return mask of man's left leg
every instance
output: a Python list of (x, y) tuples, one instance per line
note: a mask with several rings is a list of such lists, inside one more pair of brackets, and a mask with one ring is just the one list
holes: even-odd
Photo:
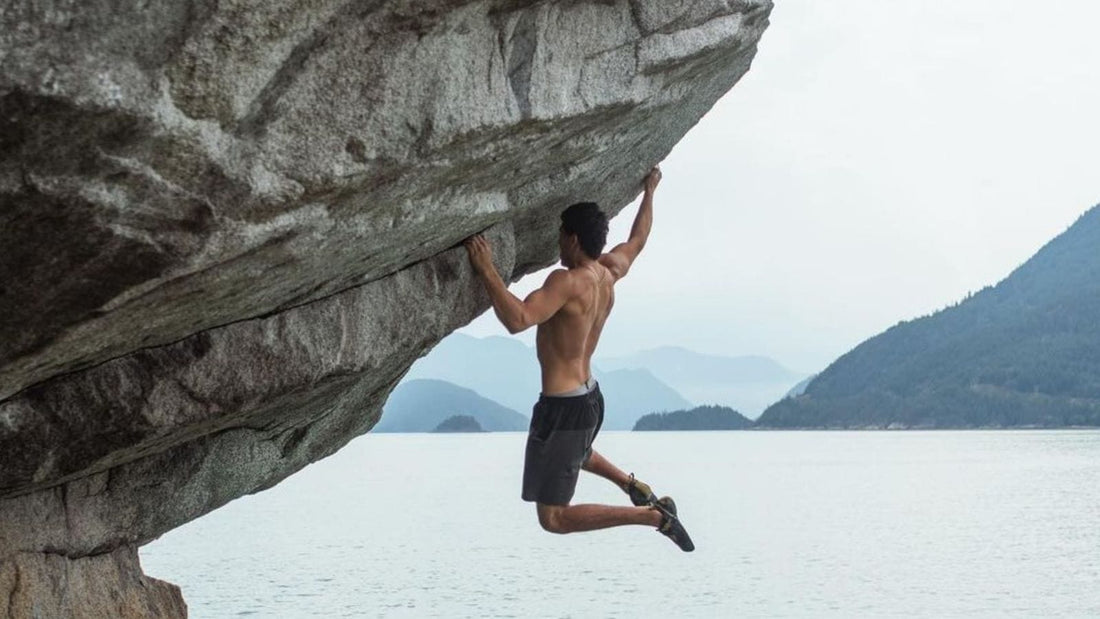
[(599, 453), (592, 449), (589, 457), (582, 465), (583, 470), (590, 472), (606, 479), (615, 484), (625, 491), (626, 487), (630, 480), (630, 476), (617, 467)]
[(597, 384), (592, 393), (594, 397), (593, 403), (596, 407), (598, 420), (588, 444), (588, 457), (581, 462), (582, 469), (602, 477), (612, 482), (627, 494), (634, 506), (654, 506), (658, 500), (650, 487), (646, 484), (636, 479), (633, 474), (627, 474), (593, 449), (592, 445), (602, 425), (604, 416), (604, 400)]
[(589, 457), (582, 465), (583, 469), (611, 481), (630, 496), (632, 503), (639, 506), (651, 505), (656, 502), (657, 498), (648, 485), (627, 474), (597, 452), (592, 450)]

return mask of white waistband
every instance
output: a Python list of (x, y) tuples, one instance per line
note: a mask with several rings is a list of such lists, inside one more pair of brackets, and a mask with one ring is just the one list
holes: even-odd
[(545, 397), (574, 397), (588, 394), (595, 390), (598, 385), (597, 381), (593, 378), (590, 378), (575, 389), (563, 393), (547, 394), (541, 394)]

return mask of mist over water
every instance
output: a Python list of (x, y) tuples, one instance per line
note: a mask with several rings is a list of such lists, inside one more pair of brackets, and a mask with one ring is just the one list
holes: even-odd
[[(640, 526), (558, 537), (539, 530), (533, 507), (518, 500), (524, 434), (434, 435), (367, 435), (267, 492), (242, 499), (170, 533), (141, 550), (145, 573), (181, 585), (193, 617), (308, 617), (353, 616), (380, 617), (891, 616), (1083, 616), (1100, 614), (1100, 529), (1095, 518), (1100, 495), (1100, 431), (975, 431), (967, 432), (792, 432), (604, 433), (595, 446), (610, 459), (675, 498), (698, 549), (687, 555), (659, 534)], [(626, 496), (604, 480), (584, 475), (574, 502), (626, 502)]]

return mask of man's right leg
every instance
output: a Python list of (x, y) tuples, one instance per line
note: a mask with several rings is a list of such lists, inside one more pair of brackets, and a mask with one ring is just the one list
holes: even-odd
[(683, 550), (689, 552), (694, 550), (694, 546), (686, 531), (675, 515), (668, 515), (657, 509), (648, 507), (621, 507), (593, 504), (571, 505), (552, 505), (537, 503), (537, 512), (541, 526), (548, 532), (563, 534), (600, 529), (631, 524), (652, 526), (675, 543)]
[(659, 527), (664, 520), (660, 511), (647, 507), (624, 507), (593, 504), (569, 505), (550, 505), (537, 503), (537, 511), (540, 524), (547, 532), (563, 534), (601, 529), (625, 525), (644, 525)]

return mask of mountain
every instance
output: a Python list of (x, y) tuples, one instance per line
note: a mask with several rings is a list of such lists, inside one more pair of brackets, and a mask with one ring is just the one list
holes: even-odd
[(595, 368), (593, 372), (597, 379), (605, 399), (605, 417), (602, 429), (613, 430), (630, 430), (641, 416), (654, 412), (685, 409), (693, 404), (682, 397), (678, 392), (659, 380), (646, 370), (626, 370), (604, 371)]
[(684, 410), (665, 413), (653, 413), (644, 416), (637, 421), (634, 427), (634, 431), (725, 430), (741, 430), (753, 427), (753, 421), (730, 408), (717, 406), (701, 406), (690, 410)]
[(766, 427), (918, 427), (941, 428), (1100, 425), (1100, 205), (1085, 213), (1076, 223), (994, 287), (989, 287), (951, 307), (924, 318), (902, 323), (865, 342), (836, 361), (809, 384), (803, 395), (776, 403), (761, 416), (759, 424)]
[(693, 401), (730, 406), (755, 417), (770, 404), (783, 397), (796, 384), (807, 376), (794, 371), (767, 357), (759, 356), (743, 356), (731, 357), (698, 353), (684, 348), (669, 346), (642, 351), (625, 357), (599, 358), (596, 362), (599, 367), (608, 369), (643, 368)]
[(456, 415), (446, 419), (434, 428), (431, 432), (438, 433), (475, 433), (484, 432), (484, 430), (475, 418), (469, 415)]
[(373, 432), (431, 432), (448, 418), (458, 415), (470, 415), (485, 431), (526, 431), (529, 424), (528, 418), (489, 399), (483, 397), (471, 390), (440, 380), (421, 379), (404, 382), (395, 389), (383, 408), (383, 414)]
[(541, 389), (541, 376), (534, 350), (519, 340), (500, 336), (478, 338), (460, 333), (453, 333), (444, 339), (425, 356), (415, 362), (404, 380), (428, 378), (442, 380), (468, 388), (511, 409), (529, 414)]
[[(511, 409), (527, 412), (531, 410), (541, 391), (541, 375), (535, 350), (517, 339), (498, 336), (479, 338), (455, 332), (446, 338), (425, 356), (416, 362), (406, 376), (405, 381), (416, 379), (433, 379), (446, 381), (472, 390)], [(646, 370), (620, 370), (606, 371), (594, 366), (593, 372), (605, 397), (605, 419), (603, 428), (607, 430), (630, 430), (637, 419), (647, 413), (690, 408), (692, 403)]]
[(814, 374), (807, 377), (792, 387), (785, 396), (788, 398), (802, 395), (805, 391), (810, 383), (818, 375)]

